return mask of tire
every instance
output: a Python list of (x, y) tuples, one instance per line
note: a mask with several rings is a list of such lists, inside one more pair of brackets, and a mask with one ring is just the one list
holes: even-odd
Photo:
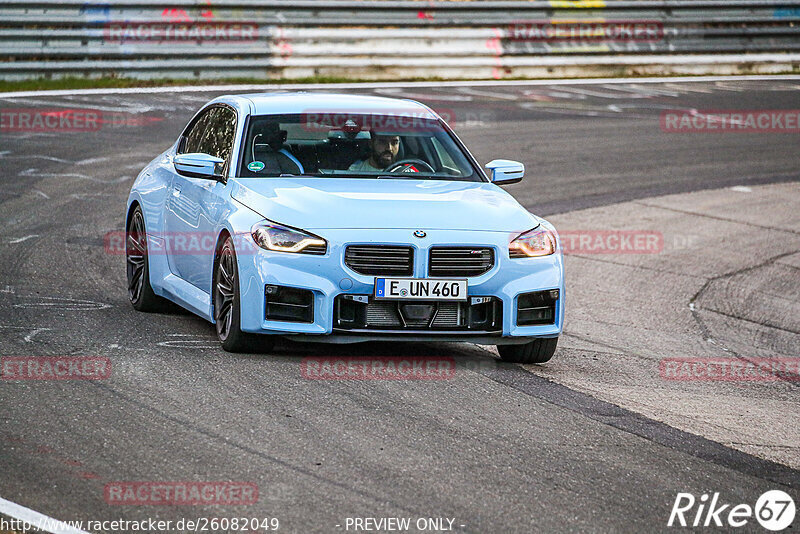
[(213, 311), (217, 335), (225, 351), (234, 353), (243, 352), (268, 352), (274, 347), (274, 341), (271, 336), (245, 333), (240, 328), (241, 323), (240, 316), (241, 310), (238, 271), (238, 265), (232, 239), (228, 235), (220, 246), (215, 263), (213, 292)]
[(138, 205), (132, 213), (126, 232), (126, 270), (128, 286), (128, 297), (135, 310), (143, 312), (158, 312), (168, 309), (168, 302), (154, 293), (149, 277), (149, 265), (146, 229), (142, 209)]
[(539, 364), (547, 362), (552, 358), (555, 352), (558, 340), (558, 336), (554, 338), (539, 338), (529, 343), (518, 345), (498, 345), (497, 348), (502, 360), (506, 362), (528, 364)]

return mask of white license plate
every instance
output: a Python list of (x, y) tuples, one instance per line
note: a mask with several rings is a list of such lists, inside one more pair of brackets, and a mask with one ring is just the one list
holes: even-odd
[(436, 301), (443, 300), (451, 300), (462, 301), (467, 300), (467, 280), (433, 279), (410, 279), (376, 278), (375, 285), (375, 299), (423, 300)]

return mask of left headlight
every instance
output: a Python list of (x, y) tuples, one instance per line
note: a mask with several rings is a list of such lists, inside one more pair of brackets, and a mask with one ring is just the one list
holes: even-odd
[(266, 220), (254, 225), (251, 229), (251, 234), (255, 242), (262, 248), (273, 251), (293, 253), (315, 254), (320, 255), (325, 254), (327, 250), (327, 243), (325, 239), (310, 233)]
[(557, 245), (555, 234), (549, 230), (539, 226), (516, 237), (509, 245), (509, 254), (510, 258), (540, 257), (550, 255), (555, 253)]

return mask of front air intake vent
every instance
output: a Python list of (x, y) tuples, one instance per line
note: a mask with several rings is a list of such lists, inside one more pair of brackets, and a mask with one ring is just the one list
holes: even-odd
[(554, 324), (556, 316), (556, 305), (560, 293), (559, 289), (552, 289), (550, 290), (526, 293), (519, 295), (517, 302), (517, 326), (523, 326), (550, 324)]
[(314, 323), (314, 295), (312, 291), (303, 289), (274, 285), (265, 285), (265, 318), (268, 320), (307, 323)]

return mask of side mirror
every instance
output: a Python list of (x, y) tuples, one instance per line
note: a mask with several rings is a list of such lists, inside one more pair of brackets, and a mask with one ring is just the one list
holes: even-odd
[(176, 155), (173, 159), (174, 167), (179, 174), (190, 177), (217, 180), (222, 180), (221, 168), (224, 163), (223, 159), (208, 154), (200, 153), (188, 153)]
[(524, 164), (515, 161), (509, 160), (496, 159), (486, 164), (486, 168), (491, 172), (491, 181), (498, 185), (503, 185), (516, 183), (522, 180), (524, 173)]

